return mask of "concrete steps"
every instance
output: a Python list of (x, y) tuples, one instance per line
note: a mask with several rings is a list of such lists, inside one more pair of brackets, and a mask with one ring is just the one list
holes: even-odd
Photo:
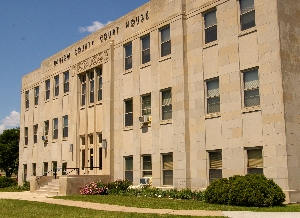
[(36, 190), (36, 193), (50, 196), (58, 196), (59, 194), (59, 179), (54, 179), (46, 185), (42, 186), (40, 189)]

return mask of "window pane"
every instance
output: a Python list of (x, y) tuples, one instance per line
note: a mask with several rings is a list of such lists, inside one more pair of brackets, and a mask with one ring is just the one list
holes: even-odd
[(148, 49), (143, 51), (142, 52), (142, 64), (144, 64), (148, 62), (150, 62), (150, 49)]
[(133, 182), (133, 171), (125, 171), (125, 179), (129, 180), (129, 181)]
[(215, 80), (208, 81), (207, 84), (207, 97), (213, 97), (218, 96), (220, 95), (219, 90), (219, 80), (217, 79), (213, 79)]
[(126, 57), (125, 60), (125, 70), (131, 69), (132, 67), (132, 57), (130, 56), (128, 57)]
[(143, 170), (152, 170), (151, 156), (143, 156)]
[(126, 106), (125, 111), (127, 113), (128, 113), (133, 111), (132, 104), (132, 100), (127, 100), (129, 101), (125, 101), (125, 108)]
[(244, 89), (251, 89), (259, 87), (258, 76), (258, 70), (256, 69), (254, 70), (248, 71), (244, 73)]
[(165, 120), (172, 119), (172, 105), (168, 105), (166, 106), (162, 106), (162, 120)]
[(255, 10), (251, 11), (245, 14), (241, 15), (240, 21), (241, 23), (241, 30), (245, 30), (251, 28), (255, 26), (255, 11), (253, 11)]
[(263, 174), (263, 168), (248, 168), (248, 174)]
[(244, 97), (245, 107), (258, 106), (260, 105), (260, 102), (259, 89), (257, 89), (253, 90), (245, 91), (244, 94), (245, 96)]
[(164, 42), (161, 46), (161, 57), (171, 54), (171, 41), (166, 41), (168, 42)]
[(222, 168), (222, 152), (211, 152), (209, 153), (210, 163), (210, 168)]
[(173, 171), (171, 170), (167, 170), (163, 171), (163, 185), (173, 185)]
[(249, 150), (247, 151), (248, 157), (248, 167), (263, 167), (263, 160), (262, 153), (262, 149), (255, 149), (253, 150)]
[(132, 44), (130, 43), (126, 45), (125, 46), (125, 57), (131, 56), (132, 54)]
[(171, 90), (166, 90), (168, 91), (163, 91), (162, 94), (162, 105), (168, 105), (172, 104), (172, 97)]
[(205, 43), (207, 43), (212, 42), (217, 40), (217, 25), (210, 27), (206, 29), (205, 30)]
[(142, 50), (146, 50), (146, 49), (150, 48), (150, 35), (148, 35), (142, 38)]
[(173, 155), (163, 155), (163, 170), (173, 170)]
[(133, 170), (133, 157), (126, 157), (125, 160), (125, 170)]
[(128, 113), (126, 114), (125, 115), (125, 126), (132, 126), (133, 124), (133, 114), (132, 113)]
[(207, 27), (205, 28), (210, 27), (217, 24), (216, 15), (216, 10), (212, 10), (214, 11), (211, 11), (207, 13), (205, 13), (204, 17), (205, 23), (205, 27)]
[(210, 169), (209, 172), (209, 179), (210, 183), (217, 179), (221, 179), (222, 177), (222, 169)]
[(254, 9), (254, 0), (240, 0), (240, 4), (241, 12), (242, 14)]
[(213, 113), (220, 112), (220, 97), (215, 97), (213, 98), (208, 98), (207, 101), (207, 113)]
[(161, 29), (161, 41), (162, 43), (167, 41), (170, 40), (170, 27), (169, 26), (163, 29)]

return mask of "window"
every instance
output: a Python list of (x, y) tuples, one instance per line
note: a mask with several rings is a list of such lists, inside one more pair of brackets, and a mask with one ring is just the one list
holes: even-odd
[(45, 84), (46, 96), (45, 95), (46, 100), (49, 100), (50, 96), (50, 79), (49, 79), (45, 81)]
[(151, 94), (146, 95), (142, 96), (142, 115), (151, 115)]
[(24, 169), (23, 174), (23, 180), (26, 181), (27, 179), (27, 164), (24, 164), (23, 167), (23, 171)]
[(82, 149), (82, 170), (84, 170), (85, 166), (85, 149)]
[(259, 149), (251, 149), (247, 150), (247, 155), (248, 159), (247, 170), (248, 174), (263, 174), (263, 161), (262, 150), (261, 148)]
[(212, 152), (209, 152), (209, 181), (210, 183), (217, 179), (223, 178), (222, 177), (222, 151), (216, 151)]
[(69, 137), (68, 136), (68, 115), (64, 115), (66, 116), (63, 116), (63, 138)]
[(207, 88), (207, 113), (215, 113), (220, 112), (220, 101), (219, 84), (219, 80), (218, 78), (216, 79), (210, 80), (206, 82)]
[(91, 134), (88, 136), (89, 140), (89, 144), (92, 145), (93, 143), (93, 134)]
[(63, 162), (62, 165), (62, 175), (67, 175), (67, 168), (66, 170), (67, 166), (67, 162)]
[(90, 90), (90, 94), (89, 92), (90, 101), (88, 102), (93, 103), (94, 103), (94, 72), (90, 72), (89, 75), (90, 88), (89, 86)]
[(33, 139), (34, 143), (38, 143), (37, 142), (38, 135), (37, 137), (38, 129), (38, 124), (37, 124), (33, 126)]
[(216, 10), (212, 10), (204, 14), (205, 33), (205, 43), (209, 43), (213, 41), (217, 40), (217, 25)]
[(64, 93), (70, 92), (69, 91), (69, 71), (66, 71), (64, 74)]
[(143, 167), (142, 165), (143, 173), (143, 177), (152, 177), (152, 164), (151, 155), (144, 155), (143, 157), (142, 155), (142, 159)]
[(163, 185), (173, 185), (173, 154), (163, 154), (162, 157), (162, 165), (163, 181)]
[(39, 87), (38, 86), (34, 88), (34, 94), (35, 96), (34, 95), (35, 99), (35, 105), (38, 105), (39, 97)]
[(129, 180), (129, 181), (133, 182), (133, 157), (131, 156), (127, 157), (125, 157), (125, 179)]
[(44, 162), (43, 165), (43, 170), (44, 174), (42, 175), (47, 176), (48, 172), (48, 162)]
[(161, 57), (167, 56), (167, 55), (171, 54), (171, 48), (170, 31), (170, 26), (167, 26), (165, 27), (160, 30), (161, 44)]
[(260, 104), (259, 85), (258, 68), (254, 69), (247, 70), (243, 72), (244, 88), (244, 106), (247, 107), (259, 106)]
[(87, 74), (81, 76), (81, 106), (84, 106), (85, 105), (86, 93), (86, 75)]
[(125, 70), (128, 70), (132, 68), (132, 44), (131, 42), (129, 43), (125, 45), (124, 44), (125, 56)]
[(44, 121), (44, 136), (48, 136), (49, 128), (49, 120), (45, 120), (47, 121)]
[(242, 31), (250, 28), (255, 26), (255, 13), (254, 4), (254, 0), (240, 0), (240, 19), (241, 29)]
[(125, 102), (125, 127), (128, 126), (132, 126), (133, 124), (133, 100), (131, 99), (127, 100)]
[(58, 75), (54, 77), (55, 82), (54, 91), (54, 96), (58, 96), (59, 94), (59, 75)]
[(150, 62), (150, 34), (147, 35), (141, 38), (142, 50), (142, 64), (144, 64), (148, 62)]
[(36, 163), (32, 163), (32, 175), (35, 176), (36, 176)]
[(94, 155), (92, 147), (90, 150), (90, 161), (89, 159), (90, 166), (90, 170), (93, 170), (94, 168), (93, 164), (94, 162)]
[(24, 137), (25, 145), (28, 145), (28, 127), (25, 127), (24, 130)]
[(102, 99), (102, 68), (98, 69), (97, 70), (98, 84), (98, 101), (101, 101)]
[(58, 118), (54, 118), (53, 121), (53, 139), (57, 139), (58, 137)]
[(172, 96), (171, 89), (163, 91), (162, 92), (162, 120), (165, 120), (172, 119)]
[(102, 170), (103, 166), (103, 157), (102, 148), (99, 148), (99, 169)]
[(102, 143), (102, 133), (97, 133), (98, 142), (99, 144)]
[(85, 136), (82, 136), (80, 137), (81, 141), (81, 145), (85, 145)]
[(27, 110), (29, 107), (29, 91), (26, 91), (25, 94), (25, 106)]

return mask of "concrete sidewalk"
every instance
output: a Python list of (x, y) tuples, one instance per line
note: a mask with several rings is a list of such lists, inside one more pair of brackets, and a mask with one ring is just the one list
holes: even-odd
[(31, 193), (28, 191), (23, 192), (0, 192), (0, 199), (12, 199), (32, 201), (42, 202), (46, 203), (63, 205), (68, 206), (72, 206), (97, 210), (113, 211), (122, 212), (126, 212), (156, 214), (167, 214), (178, 215), (201, 216), (226, 216), (232, 218), (266, 218), (270, 217), (275, 218), (300, 218), (300, 212), (259, 212), (237, 211), (215, 211), (193, 210), (183, 210), (161, 209), (139, 208), (104, 204), (85, 202), (57, 199), (50, 198), (45, 195), (35, 193)]

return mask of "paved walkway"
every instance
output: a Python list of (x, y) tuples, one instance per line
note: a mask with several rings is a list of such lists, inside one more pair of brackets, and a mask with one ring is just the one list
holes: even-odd
[(259, 212), (237, 211), (215, 211), (193, 210), (182, 210), (160, 209), (140, 208), (120, 206), (116, 205), (101, 204), (101, 208), (99, 203), (95, 203), (75, 201), (59, 199), (48, 198), (46, 195), (34, 193), (30, 193), (28, 190), (24, 192), (0, 192), (0, 199), (12, 199), (32, 201), (42, 202), (46, 203), (64, 205), (68, 206), (72, 206), (97, 210), (114, 211), (123, 212), (146, 213), (181, 215), (200, 216), (226, 216), (232, 218), (269, 218), (267, 217), (276, 218), (300, 218), (300, 212)]

